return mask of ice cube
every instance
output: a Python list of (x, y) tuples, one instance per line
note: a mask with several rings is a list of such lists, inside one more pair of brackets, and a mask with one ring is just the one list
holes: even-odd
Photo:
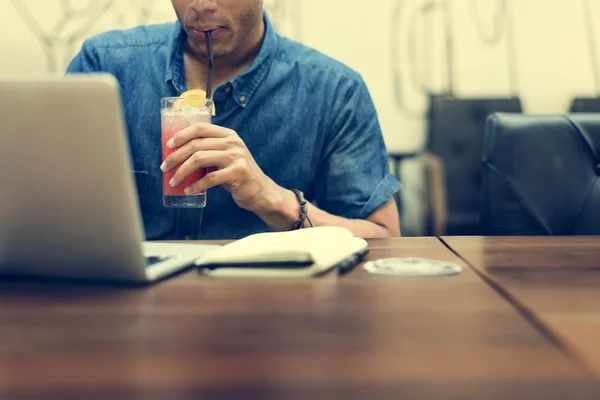
[(190, 117), (196, 115), (198, 112), (197, 108), (193, 106), (187, 104), (183, 106), (181, 110), (181, 114), (185, 117)]

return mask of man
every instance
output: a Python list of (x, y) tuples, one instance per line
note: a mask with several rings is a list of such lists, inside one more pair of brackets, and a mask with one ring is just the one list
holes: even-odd
[[(181, 239), (193, 232), (201, 210), (175, 210), (162, 207), (161, 173), (182, 165), (174, 178), (176, 186), (198, 167), (217, 166), (216, 170), (185, 190), (192, 195), (208, 190), (206, 207), (202, 217), (202, 239), (237, 239), (257, 232), (290, 230), (295, 226), (343, 226), (362, 237), (387, 237), (400, 235), (398, 212), (393, 197), (400, 185), (389, 173), (387, 156), (375, 109), (364, 82), (357, 73), (318, 52), (276, 34), (263, 10), (262, 0), (171, 0), (179, 22), (105, 33), (87, 40), (68, 68), (69, 73), (107, 72), (114, 75), (120, 84), (137, 186), (147, 239)], [(216, 114), (211, 125), (196, 125), (175, 135), (173, 147), (178, 150), (162, 163), (160, 132), (160, 98), (179, 95), (189, 89), (206, 87), (207, 55), (206, 31), (211, 31), (215, 63), (214, 78)], [(301, 201), (303, 196), (310, 202), (307, 206), (308, 218), (302, 218)]]

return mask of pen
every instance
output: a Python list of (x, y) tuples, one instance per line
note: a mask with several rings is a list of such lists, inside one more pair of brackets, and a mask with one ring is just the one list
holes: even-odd
[(339, 275), (344, 275), (352, 271), (357, 264), (364, 259), (364, 258), (368, 253), (368, 249), (353, 255), (347, 259), (341, 262), (337, 267)]

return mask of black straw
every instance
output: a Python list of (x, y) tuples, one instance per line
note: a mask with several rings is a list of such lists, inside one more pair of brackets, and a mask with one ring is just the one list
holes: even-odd
[(212, 88), (213, 72), (214, 64), (212, 44), (212, 32), (206, 30), (205, 34), (207, 46), (208, 64), (208, 75), (206, 87), (207, 87), (206, 92), (206, 101), (212, 101)]

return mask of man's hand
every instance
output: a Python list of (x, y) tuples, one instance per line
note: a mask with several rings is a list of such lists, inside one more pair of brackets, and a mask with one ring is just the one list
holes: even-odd
[[(176, 150), (167, 158), (160, 169), (167, 172), (180, 165), (171, 182), (172, 186), (177, 186), (197, 169), (215, 167), (199, 181), (185, 189), (187, 195), (193, 195), (201, 193), (212, 187), (221, 186), (231, 193), (233, 198), (238, 206), (254, 213), (266, 222), (275, 231), (289, 230), (299, 218), (300, 208), (296, 195), (292, 191), (282, 188), (264, 174), (237, 133), (229, 129), (206, 123), (198, 123), (175, 134), (167, 146)], [(400, 234), (397, 210), (393, 198), (365, 220), (350, 220), (327, 213), (308, 203), (308, 213), (314, 226), (341, 226), (350, 229), (356, 236), (367, 237), (381, 237), (396, 236)]]
[(185, 189), (186, 194), (191, 195), (199, 194), (215, 186), (221, 186), (229, 192), (239, 207), (258, 214), (267, 206), (267, 200), (272, 193), (277, 193), (281, 188), (265, 175), (257, 164), (239, 135), (233, 130), (207, 123), (197, 123), (175, 134), (166, 146), (177, 150), (167, 157), (160, 169), (165, 173), (180, 165), (171, 182), (171, 186), (177, 186), (188, 176), (198, 169), (215, 166), (199, 181)]

